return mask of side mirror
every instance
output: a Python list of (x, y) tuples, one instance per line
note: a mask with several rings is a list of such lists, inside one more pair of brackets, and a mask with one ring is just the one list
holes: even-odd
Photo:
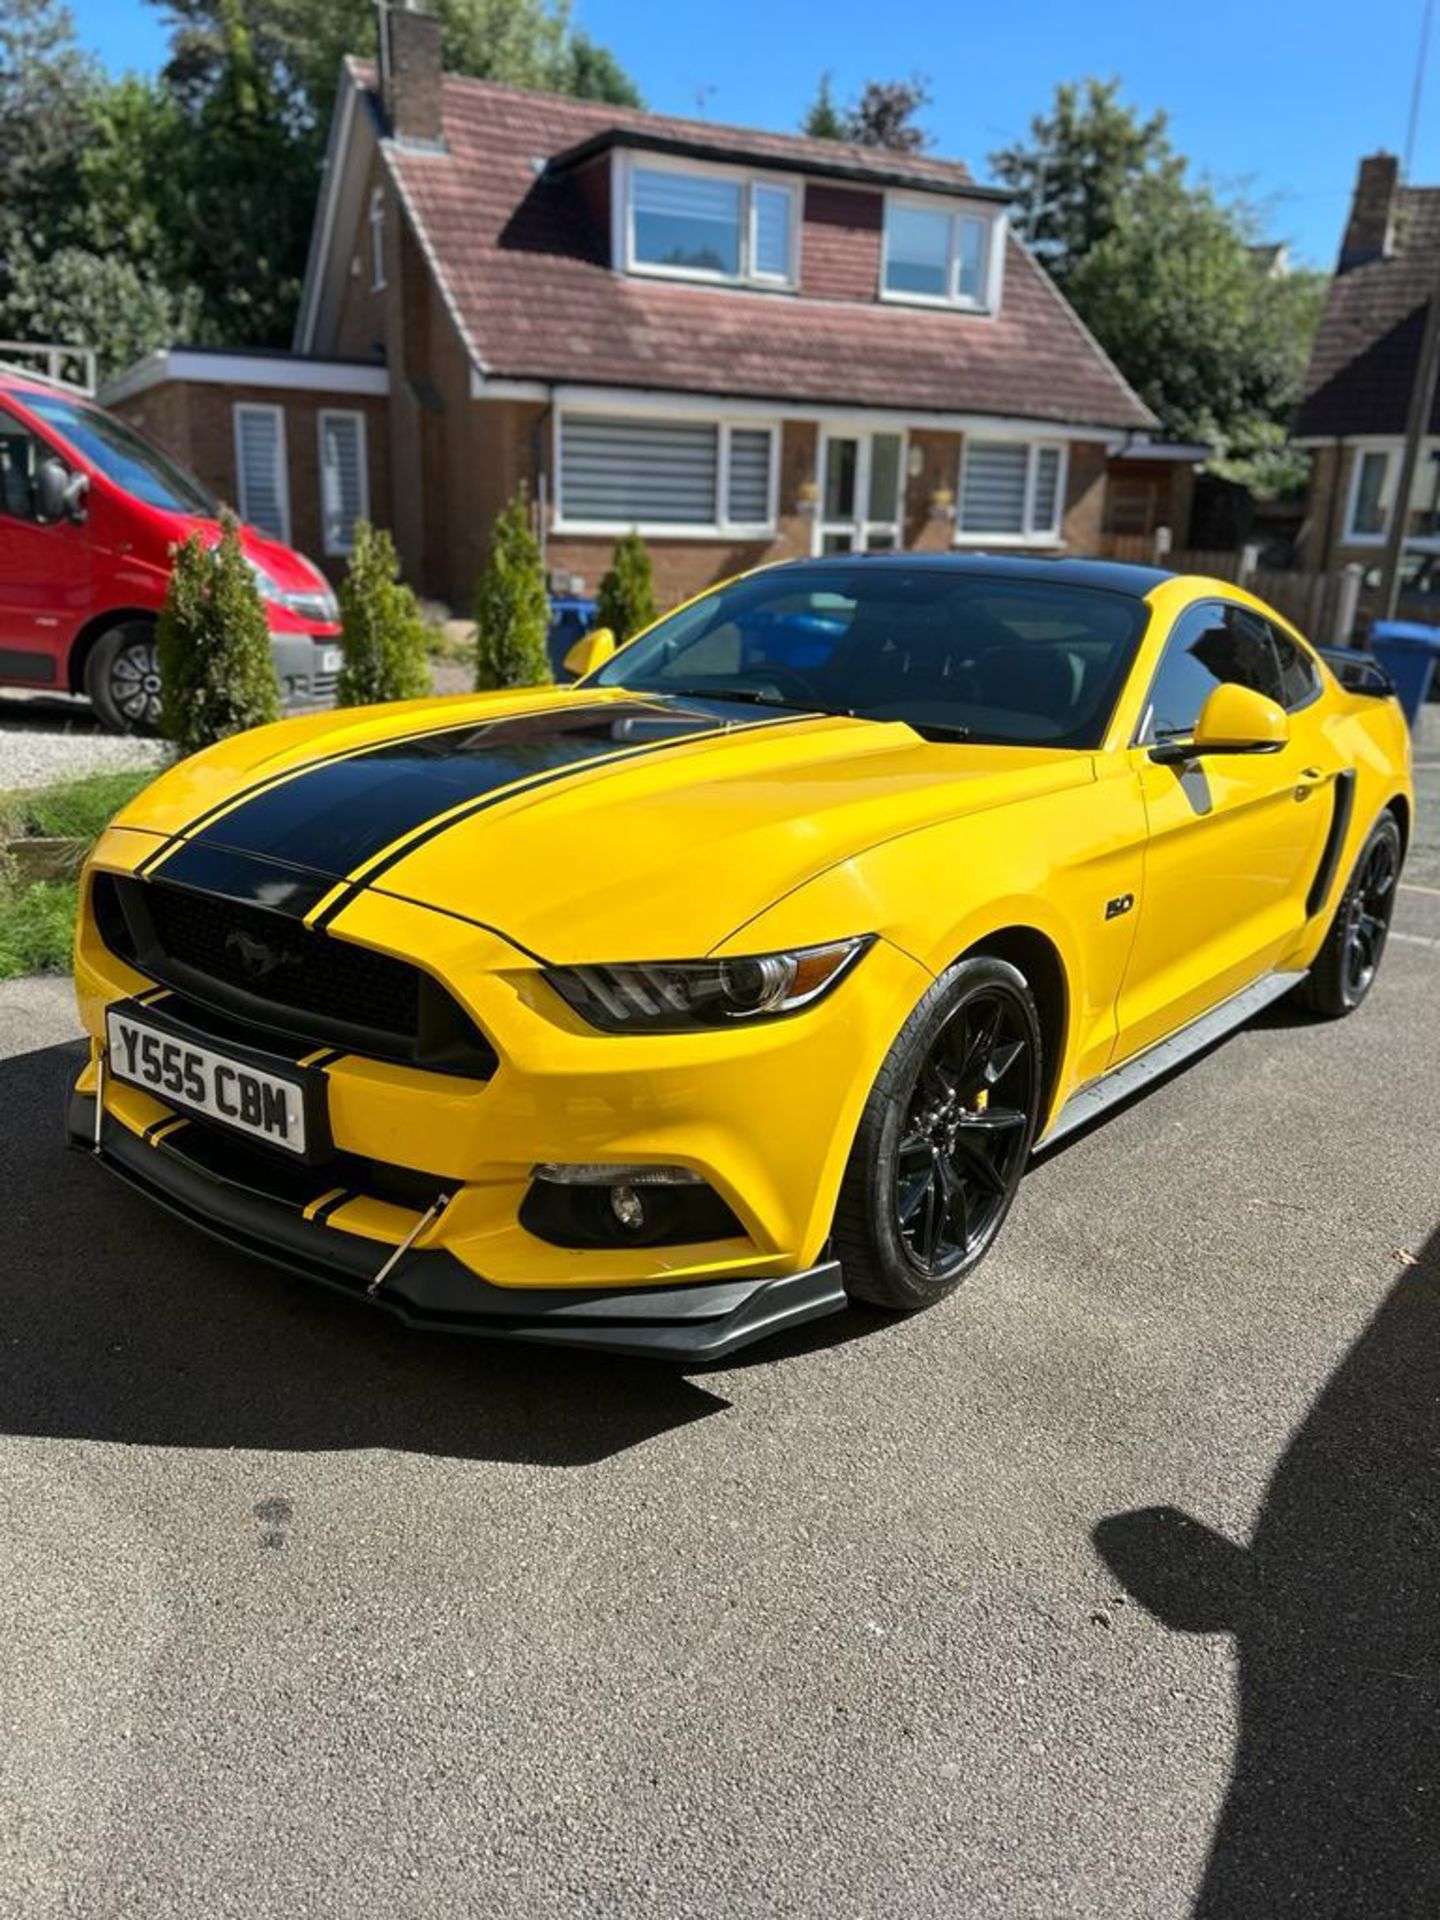
[(83, 523), (85, 516), (83, 501), (89, 484), (87, 475), (72, 471), (55, 455), (49, 455), (40, 462), (35, 478), (35, 506), (37, 518), (43, 522), (54, 522), (64, 518)]
[(566, 653), (562, 663), (565, 670), (580, 679), (595, 671), (613, 656), (617, 649), (613, 632), (607, 628), (597, 628), (582, 637)]
[(36, 516), (40, 521), (51, 522), (61, 519), (66, 513), (69, 471), (57, 457), (51, 455), (42, 459), (36, 472), (34, 501)]
[(1214, 688), (1201, 708), (1191, 741), (1165, 741), (1151, 750), (1151, 759), (1162, 764), (1181, 764), (1207, 755), (1268, 753), (1278, 751), (1289, 742), (1288, 716), (1277, 703), (1251, 689), (1227, 682)]

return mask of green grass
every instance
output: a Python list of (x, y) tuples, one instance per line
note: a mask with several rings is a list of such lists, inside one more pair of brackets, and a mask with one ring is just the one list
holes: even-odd
[(36, 790), (0, 797), (0, 816), (5, 838), (48, 837), (93, 841), (118, 811), (156, 777), (153, 770), (99, 773)]
[(0, 980), (32, 974), (69, 971), (78, 891), (75, 882), (44, 882), (0, 891)]
[[(0, 796), (0, 845), (13, 840), (40, 837), (75, 841), (78, 850), (89, 845), (118, 810), (155, 777), (153, 771), (98, 774), (33, 791)], [(78, 889), (73, 881), (22, 881), (0, 861), (0, 980), (35, 973), (69, 971)]]

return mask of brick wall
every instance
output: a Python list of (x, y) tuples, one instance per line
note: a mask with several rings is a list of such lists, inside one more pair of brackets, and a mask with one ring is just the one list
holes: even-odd
[(878, 295), (884, 198), (879, 192), (810, 183), (805, 189), (801, 252), (801, 286), (804, 293), (827, 298), (873, 301)]
[(238, 507), (233, 407), (246, 402), (280, 406), (284, 410), (290, 509), (290, 544), (316, 562), (334, 580), (344, 572), (344, 557), (323, 554), (319, 484), (318, 415), (327, 408), (361, 412), (365, 416), (371, 517), (378, 525), (390, 524), (390, 500), (387, 408), (383, 398), (246, 385), (169, 381), (116, 405), (112, 410), (140, 429), (199, 477), (222, 502)]

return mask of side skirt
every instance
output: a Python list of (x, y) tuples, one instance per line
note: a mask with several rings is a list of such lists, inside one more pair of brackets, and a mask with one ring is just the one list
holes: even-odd
[(1083, 1126), (1223, 1038), (1296, 987), (1306, 977), (1303, 971), (1270, 973), (1175, 1032), (1072, 1094), (1034, 1151), (1041, 1154), (1071, 1132)]

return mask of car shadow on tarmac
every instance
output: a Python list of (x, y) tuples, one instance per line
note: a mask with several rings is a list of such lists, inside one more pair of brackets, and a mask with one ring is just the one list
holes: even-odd
[(1093, 1531), (1097, 1550), (1131, 1596), (1174, 1632), (1231, 1632), (1237, 1641), (1239, 1730), (1231, 1777), (1194, 1910), (1195, 1920), (1270, 1920), (1277, 1914), (1431, 1920), (1440, 1912), (1440, 1235), (1438, 1230), (1400, 1277), (1292, 1436), (1274, 1472), (1249, 1547), (1240, 1547), (1174, 1507), (1108, 1516)]
[(63, 1101), (83, 1055), (70, 1044), (0, 1060), (0, 1432), (165, 1446), (311, 1450), (386, 1448), (440, 1456), (570, 1467), (605, 1458), (695, 1420), (726, 1411), (730, 1403), (664, 1363), (409, 1332), (398, 1321), (221, 1246), (124, 1187), (82, 1153), (64, 1149)]

